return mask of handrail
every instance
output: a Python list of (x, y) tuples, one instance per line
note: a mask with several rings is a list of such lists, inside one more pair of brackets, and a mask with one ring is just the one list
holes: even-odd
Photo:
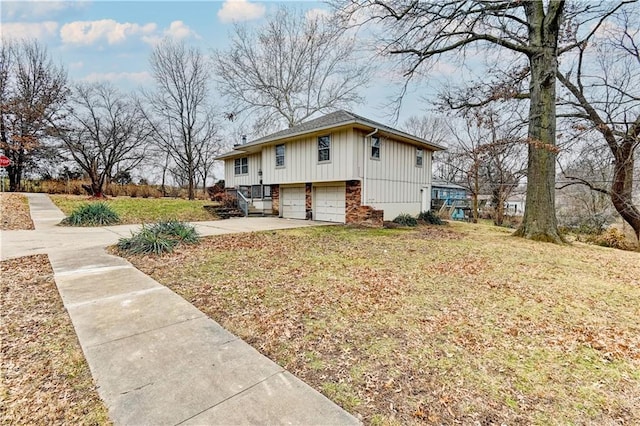
[(249, 203), (248, 201), (241, 192), (242, 191), (236, 191), (237, 196), (238, 206), (243, 212), (245, 217), (249, 216), (248, 215)]

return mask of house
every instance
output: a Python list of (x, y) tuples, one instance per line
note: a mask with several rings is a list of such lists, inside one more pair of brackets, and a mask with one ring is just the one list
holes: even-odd
[(450, 182), (442, 180), (433, 180), (432, 184), (431, 205), (431, 210), (448, 219), (459, 220), (464, 220), (469, 219), (471, 209), (469, 199), (470, 198), (469, 191), (463, 186)]
[(252, 209), (275, 214), (285, 218), (306, 219), (344, 223), (372, 222), (381, 225), (383, 220), (391, 220), (401, 213), (417, 215), (420, 211), (429, 209), (431, 202), (431, 189), (432, 153), (445, 148), (347, 111), (340, 110), (250, 142), (234, 146), (233, 150), (216, 158), (224, 161), (225, 183), (227, 188), (238, 193), (239, 199), (247, 202)]

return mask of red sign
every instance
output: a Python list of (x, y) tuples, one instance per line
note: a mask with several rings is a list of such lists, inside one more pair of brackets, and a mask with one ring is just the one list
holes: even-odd
[(3, 155), (0, 155), (0, 167), (6, 167), (10, 165), (11, 163), (10, 159), (7, 157)]

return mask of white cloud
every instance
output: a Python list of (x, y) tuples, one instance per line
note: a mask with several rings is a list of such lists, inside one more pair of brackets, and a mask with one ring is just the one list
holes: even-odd
[(169, 28), (164, 31), (165, 36), (170, 37), (176, 39), (184, 39), (193, 36), (197, 36), (195, 32), (188, 27), (190, 26), (185, 25), (183, 21), (172, 21)]
[(266, 9), (264, 5), (250, 2), (247, 0), (226, 0), (217, 14), (221, 22), (226, 23), (255, 20), (264, 16)]
[(89, 45), (105, 40), (111, 45), (124, 42), (128, 37), (135, 36), (144, 36), (153, 34), (157, 28), (156, 23), (149, 23), (144, 25), (140, 25), (135, 23), (120, 23), (114, 20), (108, 19), (94, 21), (77, 21), (65, 24), (60, 31), (60, 35), (63, 42), (68, 44)]
[(58, 27), (58, 23), (53, 21), (47, 21), (43, 22), (34, 23), (20, 22), (4, 23), (0, 26), (3, 39), (8, 38), (17, 39), (30, 38), (43, 39), (55, 36)]
[(91, 73), (81, 79), (84, 81), (91, 82), (102, 82), (106, 81), (111, 82), (130, 82), (140, 84), (149, 82), (152, 78), (151, 74), (145, 71), (143, 72), (120, 72), (98, 73)]
[(78, 62), (73, 62), (69, 64), (69, 68), (72, 69), (80, 69), (84, 67), (84, 65), (83, 61), (76, 61)]
[(149, 44), (153, 46), (157, 45), (163, 38), (169, 38), (177, 40), (185, 39), (191, 37), (197, 38), (201, 38), (200, 36), (182, 21), (173, 21), (168, 28), (164, 29), (162, 36), (158, 33), (143, 36), (142, 39), (144, 42)]

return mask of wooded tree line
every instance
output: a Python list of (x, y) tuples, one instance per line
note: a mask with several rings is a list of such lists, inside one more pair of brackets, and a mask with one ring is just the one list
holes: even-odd
[[(374, 69), (361, 57), (365, 47), (356, 36), (373, 41), (375, 55), (395, 59), (395, 66), (406, 78), (399, 100), (412, 82), (421, 79), (437, 62), (447, 60), (483, 69), (477, 81), (444, 89), (434, 103), (440, 114), (458, 115), (467, 125), (444, 132), (443, 141), (454, 145), (459, 170), (464, 168), (468, 186), (477, 190), (480, 177), (494, 182), (491, 192), (500, 201), (515, 182), (527, 177), (527, 207), (518, 235), (545, 241), (561, 242), (555, 213), (556, 165), (561, 160), (564, 184), (581, 184), (610, 197), (613, 206), (640, 237), (640, 211), (633, 201), (634, 167), (640, 132), (640, 80), (638, 52), (638, 2), (632, 1), (589, 3), (558, 1), (465, 1), (419, 2), (403, 0), (336, 0), (332, 17), (306, 16), (290, 8), (281, 8), (258, 30), (236, 24), (229, 50), (206, 53), (169, 39), (158, 45), (149, 59), (155, 87), (135, 94), (122, 93), (109, 85), (69, 83), (63, 68), (53, 63), (44, 48), (34, 41), (3, 43), (0, 76), (2, 103), (1, 148), (14, 161), (9, 170), (12, 190), (18, 190), (22, 173), (44, 159), (62, 155), (74, 160), (91, 179), (93, 192), (100, 195), (102, 184), (151, 160), (183, 182), (193, 197), (197, 181), (205, 184), (211, 172), (211, 158), (223, 148), (223, 130), (259, 136), (283, 126), (293, 126), (313, 116), (358, 103)], [(610, 184), (604, 185), (577, 167), (586, 148), (602, 153), (601, 164), (611, 167)], [(214, 105), (214, 95), (225, 99), (224, 105)]]

